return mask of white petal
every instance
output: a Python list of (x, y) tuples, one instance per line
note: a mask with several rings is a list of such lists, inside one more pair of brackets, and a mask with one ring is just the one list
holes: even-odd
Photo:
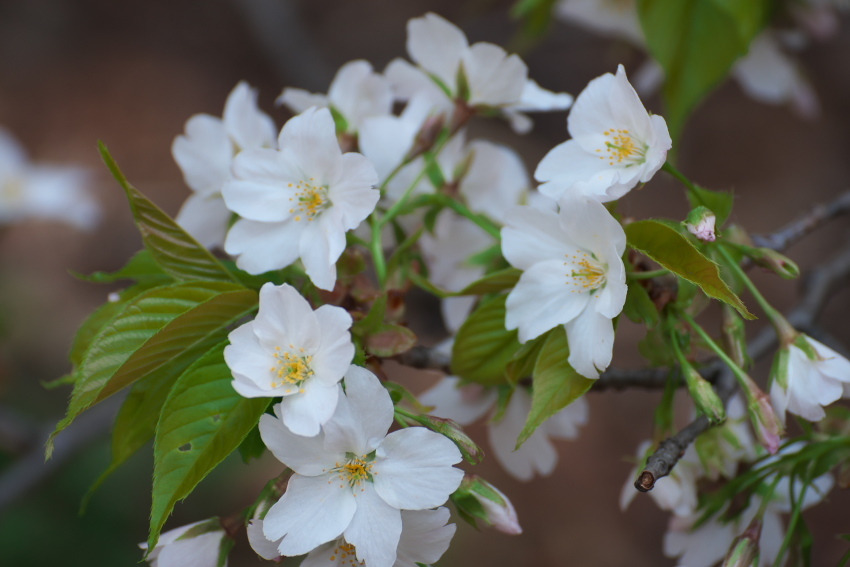
[(467, 39), (461, 30), (443, 18), (433, 13), (427, 13), (425, 16), (409, 20), (407, 26), (408, 35), (407, 42), (407, 50), (411, 58), (422, 67), (442, 80), (453, 93), (455, 91), (456, 75), (462, 54), (468, 47)]
[(531, 408), (531, 396), (523, 388), (516, 388), (513, 393), (502, 419), (496, 423), (491, 423), (488, 429), (488, 438), (495, 457), (506, 471), (515, 478), (522, 481), (531, 480), (536, 473), (547, 476), (553, 472), (558, 460), (557, 452), (547, 437), (545, 427), (538, 428), (517, 451), (516, 447), (517, 439), (524, 426)]
[[(333, 218), (332, 211), (325, 211), (320, 216), (317, 222), (300, 221), (305, 225), (301, 234), (298, 245), (299, 254), (307, 274), (316, 287), (329, 291), (333, 289), (336, 281), (336, 261), (341, 253), (340, 242), (344, 248), (345, 237), (343, 228), (333, 225)], [(331, 249), (332, 245), (340, 252), (334, 255)]]
[(233, 90), (228, 97), (225, 107), (223, 117), (224, 124), (231, 138), (240, 149), (270, 147), (274, 145), (276, 127), (272, 119), (267, 115), (259, 110), (257, 103), (257, 91), (249, 86), (246, 82), (241, 81)]
[(491, 106), (499, 106), (519, 103), (527, 78), (527, 68), (524, 62), (516, 55), (509, 55), (500, 47), (490, 43), (480, 42), (473, 45), (463, 56), (464, 69), (468, 79), (470, 90), (469, 103), (473, 105), (480, 104)]
[(283, 268), (292, 264), (298, 257), (298, 244), (303, 228), (296, 222), (292, 221), (281, 223), (265, 223), (241, 219), (232, 226), (227, 235), (224, 246), (226, 252), (232, 255), (237, 255), (237, 266), (251, 274), (259, 274), (269, 271)]
[(496, 400), (498, 394), (495, 390), (485, 388), (477, 384), (471, 384), (460, 387), (459, 378), (452, 376), (446, 376), (433, 387), (419, 395), (418, 398), (421, 404), (435, 407), (429, 413), (437, 417), (451, 419), (465, 426), (479, 419), (492, 407)]
[(432, 508), (443, 504), (459, 485), (463, 477), (463, 471), (450, 466), (461, 460), (460, 452), (452, 441), (441, 435), (420, 427), (412, 427), (391, 433), (384, 440), (378, 450), (373, 469), (375, 490), (391, 506), (401, 509), (419, 509)]
[(272, 353), (278, 347), (285, 351), (290, 344), (296, 350), (304, 349), (305, 356), (314, 354), (320, 343), (320, 329), (315, 315), (307, 300), (293, 287), (288, 284), (276, 285), (268, 282), (260, 289), (259, 300), (259, 311), (254, 323), (253, 329), (262, 345)]
[(311, 108), (289, 120), (284, 126), (279, 136), (279, 146), (283, 152), (287, 153), (304, 174), (307, 180), (317, 186), (324, 186), (337, 177), (341, 154), (336, 135), (336, 128), (330, 111), (326, 108)]
[[(308, 437), (294, 434), (283, 425), (282, 421), (265, 413), (261, 418), (259, 424), (259, 429), (264, 443), (276, 458), (299, 475), (308, 476), (319, 476), (334, 467), (336, 463), (344, 458), (344, 452), (336, 452), (328, 450), (324, 443), (324, 434)], [(275, 410), (279, 415), (280, 411), (276, 406)]]
[(289, 396), (284, 396), (280, 403), (283, 422), (295, 435), (312, 437), (319, 434), (321, 426), (331, 419), (336, 407), (340, 393), (336, 384), (328, 385), (312, 378), (307, 380), (302, 384), (299, 392)]
[(572, 105), (573, 97), (566, 93), (556, 93), (542, 88), (533, 79), (528, 79), (525, 83), (522, 91), (519, 103), (513, 106), (513, 109), (521, 111), (543, 111), (566, 110)]
[(156, 560), (156, 567), (215, 567), (218, 563), (221, 540), (224, 535), (224, 531), (213, 531), (189, 539), (176, 541), (161, 548)]
[(420, 125), (405, 121), (396, 116), (376, 116), (365, 119), (360, 128), (358, 139), (360, 150), (373, 164), (380, 181), (385, 180), (389, 175), (403, 160), (410, 150), (415, 136)]
[(323, 94), (313, 94), (303, 89), (286, 87), (277, 99), (275, 103), (286, 105), (294, 114), (299, 114), (312, 107), (327, 107), (329, 103), (328, 97)]
[(519, 281), (508, 296), (506, 304), (506, 329), (519, 329), (519, 342), (524, 343), (559, 325), (567, 323), (584, 311), (590, 299), (590, 294), (582, 292), (574, 293), (567, 283), (567, 269), (559, 259), (536, 264), (522, 274)]
[(333, 418), (325, 425), (324, 429), (327, 439), (326, 444), (330, 449), (362, 455), (370, 453), (378, 446), (385, 436), (392, 422), (394, 411), (389, 395), (378, 379), (369, 370), (353, 365), (347, 370), (345, 378), (346, 394), (340, 398)]
[(569, 364), (579, 373), (588, 378), (597, 379), (600, 372), (604, 371), (611, 362), (614, 338), (614, 331), (612, 319), (599, 314), (591, 304), (577, 317), (565, 326), (570, 347)]
[(482, 213), (499, 222), (507, 222), (508, 211), (518, 204), (530, 185), (530, 180), (524, 164), (518, 154), (509, 148), (481, 140), (477, 140), (468, 145), (474, 157), (466, 176), (462, 179), (459, 190), (466, 198), (470, 208), (474, 212)]
[(348, 486), (330, 482), (327, 475), (312, 477), (293, 475), (290, 479), (286, 491), (279, 501), (270, 508), (265, 518), (263, 527), (266, 538), (274, 541), (283, 538), (277, 550), (283, 555), (300, 555), (310, 551), (319, 545), (339, 537), (349, 525), (357, 507), (356, 500)]
[(601, 203), (593, 199), (578, 198), (570, 200), (562, 200), (559, 221), (562, 232), (566, 235), (570, 242), (574, 242), (578, 248), (594, 253), (600, 261), (607, 263), (611, 266), (618, 263), (622, 266), (621, 257), (625, 250), (626, 238), (624, 230), (620, 224)]
[(535, 170), (535, 179), (545, 183), (538, 188), (543, 194), (557, 200), (566, 197), (586, 196), (603, 202), (611, 200), (606, 191), (618, 178), (617, 174), (600, 155), (589, 153), (580, 146), (576, 140), (568, 140), (549, 151)]
[(354, 551), (349, 549), (349, 545), (341, 538), (321, 545), (317, 547), (306, 555), (299, 567), (350, 567), (349, 561), (353, 561)]
[(254, 551), (262, 558), (268, 560), (275, 560), (281, 557), (277, 549), (280, 541), (271, 541), (266, 538), (263, 532), (263, 520), (254, 519), (250, 520), (246, 530), (249, 543)]
[(357, 559), (372, 567), (391, 567), (395, 561), (397, 549), (402, 528), (401, 512), (388, 504), (379, 496), (371, 483), (365, 482), (359, 491), (354, 492), (357, 503), (357, 510), (344, 534), (346, 540), (355, 546)]
[(214, 248), (219, 247), (223, 244), (232, 212), (227, 208), (223, 199), (218, 195), (206, 197), (200, 194), (192, 194), (184, 203), (175, 219), (177, 223), (203, 246), (207, 248)]
[(564, 242), (564, 235), (560, 227), (557, 213), (553, 211), (547, 211), (528, 206), (520, 206), (512, 209), (506, 219), (507, 226), (502, 229), (502, 251), (505, 257), (512, 266), (523, 270), (527, 270), (537, 263), (564, 258), (565, 254), (570, 253), (574, 250), (570, 248), (569, 244)]
[(586, 425), (588, 421), (588, 416), (589, 410), (586, 398), (582, 396), (561, 410), (551, 417), (542, 425), (549, 437), (569, 440), (578, 438), (579, 433), (579, 426)]
[(832, 349), (810, 337), (805, 338), (815, 350), (821, 359), (816, 364), (818, 371), (824, 375), (846, 383), (850, 381), (850, 362), (845, 358)]
[(398, 546), (398, 556), (393, 567), (416, 567), (415, 563), (432, 564), (439, 560), (448, 548), (456, 529), (455, 524), (445, 525), (449, 520), (450, 514), (448, 508), (442, 507), (435, 510), (407, 511), (401, 511), (402, 525), (402, 531)]
[(297, 198), (297, 190), (287, 187), (290, 183), (270, 184), (238, 179), (226, 182), (222, 188), (222, 194), (227, 208), (245, 219), (261, 222), (273, 222), (277, 223), (289, 220), (293, 217), (294, 204)]
[(340, 178), (329, 187), (328, 197), (335, 208), (339, 207), (343, 230), (350, 230), (356, 228), (374, 209), (380, 197), (380, 192), (373, 187), (378, 181), (378, 175), (373, 165), (365, 156), (355, 153), (345, 153), (340, 160)]
[(391, 110), (393, 97), (389, 82), (383, 77), (374, 72), (370, 63), (362, 60), (348, 62), (340, 68), (331, 84), (328, 94), (329, 102), (348, 120), (350, 132), (358, 130), (364, 119), (368, 117), (389, 114)]
[(254, 321), (242, 325), (228, 335), (229, 345), (224, 348), (224, 357), (228, 366), (235, 375), (237, 373), (249, 378), (251, 382), (255, 384), (270, 395), (271, 385), (271, 373), (270, 368), (275, 365), (276, 361), (273, 355), (263, 348), (254, 332)]
[(183, 173), (187, 185), (195, 191), (208, 195), (220, 192), (223, 184), (230, 177), (230, 167), (235, 151), (226, 131), (222, 120), (205, 114), (199, 114), (190, 118), (186, 124), (186, 134), (177, 136), (172, 145), (172, 155)]
[(326, 384), (336, 384), (343, 376), (348, 369), (354, 356), (355, 350), (348, 330), (352, 324), (351, 316), (342, 308), (329, 305), (323, 305), (314, 312), (318, 323), (321, 343), (313, 359), (312, 367), (315, 373), (314, 379), (319, 380)]
[(401, 59), (395, 59), (388, 64), (383, 74), (390, 82), (397, 99), (403, 101), (418, 97), (428, 100), (440, 112), (450, 112), (453, 104), (437, 84), (420, 69)]

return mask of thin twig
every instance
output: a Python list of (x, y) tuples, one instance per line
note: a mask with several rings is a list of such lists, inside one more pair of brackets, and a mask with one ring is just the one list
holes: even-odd
[(841, 194), (827, 205), (817, 205), (809, 212), (778, 230), (766, 235), (753, 235), (752, 240), (756, 246), (770, 248), (778, 251), (782, 251), (828, 221), (838, 216), (850, 213), (850, 191)]

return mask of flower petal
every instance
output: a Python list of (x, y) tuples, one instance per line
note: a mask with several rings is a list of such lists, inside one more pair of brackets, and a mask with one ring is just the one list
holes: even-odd
[(530, 481), (536, 473), (546, 476), (553, 472), (558, 460), (557, 452), (547, 437), (545, 428), (539, 428), (530, 436), (520, 448), (516, 450), (516, 442), (524, 426), (531, 408), (531, 397), (523, 388), (516, 388), (513, 393), (503, 416), (499, 422), (491, 423), (488, 428), (488, 438), (495, 457), (506, 471), (515, 478), (522, 481)]
[(298, 259), (298, 243), (303, 229), (298, 223), (291, 220), (283, 223), (266, 223), (240, 219), (230, 229), (225, 240), (224, 247), (227, 253), (238, 256), (236, 262), (238, 267), (254, 275), (273, 270), (281, 269), (290, 265)]
[[(295, 434), (285, 427), (281, 420), (265, 413), (259, 421), (259, 430), (264, 443), (276, 458), (299, 475), (306, 476), (319, 476), (334, 467), (336, 463), (344, 458), (344, 452), (336, 452), (328, 450), (324, 445), (325, 436), (321, 433), (313, 437), (307, 437)], [(275, 405), (275, 410), (278, 415), (282, 412), (279, 407)]]
[(338, 447), (342, 450), (354, 452), (361, 455), (373, 451), (386, 435), (393, 420), (394, 408), (389, 394), (375, 375), (366, 369), (352, 364), (345, 375), (345, 400), (340, 400), (337, 412), (332, 421), (327, 424), (326, 431), (329, 446)]
[(318, 108), (314, 107), (292, 118), (284, 125), (279, 137), (279, 146), (282, 151), (290, 155), (293, 163), (297, 164), (305, 176), (304, 180), (316, 186), (325, 186), (332, 180), (337, 178), (342, 154), (337, 141), (335, 123), (328, 108)]
[(259, 312), (254, 321), (253, 329), (264, 348), (272, 353), (278, 348), (285, 349), (291, 345), (296, 350), (304, 349), (305, 356), (315, 354), (321, 340), (319, 324), (309, 303), (295, 288), (288, 284), (276, 286), (269, 281), (260, 289), (259, 300)]
[(392, 567), (396, 558), (396, 552), (402, 530), (401, 512), (388, 504), (378, 495), (372, 483), (366, 482), (360, 490), (354, 493), (357, 503), (357, 510), (344, 534), (346, 541), (355, 546), (357, 559), (372, 567)]
[(259, 110), (257, 103), (257, 90), (253, 89), (245, 82), (241, 81), (233, 90), (228, 97), (223, 114), (223, 120), (226, 130), (239, 149), (270, 147), (274, 145), (276, 127), (273, 120), (267, 115)]
[(320, 431), (320, 426), (330, 420), (335, 411), (340, 393), (337, 384), (328, 385), (311, 378), (301, 384), (300, 391), (291, 395), (283, 397), (280, 403), (282, 420), (286, 427), (296, 435), (310, 437), (318, 435)]
[(207, 248), (219, 247), (223, 244), (232, 213), (226, 206), (220, 195), (206, 196), (199, 194), (192, 194), (184, 203), (175, 219), (177, 223), (203, 246)]
[(222, 120), (206, 114), (199, 114), (192, 117), (186, 122), (185, 135), (177, 136), (172, 145), (172, 155), (183, 173), (186, 184), (194, 191), (207, 195), (219, 193), (224, 182), (230, 178), (230, 166), (235, 152)]
[(456, 88), (456, 76), (462, 53), (469, 47), (465, 34), (457, 27), (443, 18), (433, 13), (427, 13), (422, 17), (410, 19), (407, 24), (407, 50), (412, 60), (444, 82), (453, 93)]
[(505, 257), (512, 266), (522, 270), (527, 270), (537, 263), (564, 258), (566, 254), (571, 253), (574, 249), (564, 242), (564, 235), (559, 223), (558, 214), (554, 211), (543, 210), (528, 206), (519, 206), (512, 209), (506, 219), (506, 225), (502, 230), (502, 251)]
[(570, 347), (569, 364), (579, 373), (588, 378), (595, 379), (599, 377), (599, 373), (605, 370), (611, 362), (614, 338), (614, 331), (612, 319), (598, 313), (592, 303), (579, 315), (565, 326)]
[(401, 511), (402, 531), (398, 546), (398, 555), (394, 567), (416, 567), (416, 563), (431, 564), (439, 560), (448, 548), (456, 529), (454, 524), (446, 525), (450, 517), (448, 508), (442, 507), (435, 510), (407, 511)]
[(437, 417), (451, 419), (464, 426), (472, 423), (484, 415), (495, 403), (498, 393), (493, 389), (488, 389), (476, 384), (472, 384), (461, 386), (459, 378), (454, 376), (446, 376), (430, 389), (424, 392), (418, 396), (419, 402), (426, 406), (434, 406), (433, 410), (428, 413)]
[(443, 504), (451, 493), (459, 486), (464, 474), (461, 470), (450, 466), (461, 460), (460, 452), (452, 441), (441, 435), (420, 427), (412, 427), (390, 433), (379, 446), (373, 469), (375, 490), (388, 504), (398, 509), (419, 509), (432, 508)]
[(339, 537), (348, 526), (358, 506), (349, 486), (330, 482), (326, 475), (312, 477), (293, 475), (290, 479), (286, 491), (279, 501), (270, 508), (264, 519), (263, 531), (267, 539), (274, 541), (282, 538), (278, 551), (283, 555), (293, 556), (307, 553), (319, 545)]

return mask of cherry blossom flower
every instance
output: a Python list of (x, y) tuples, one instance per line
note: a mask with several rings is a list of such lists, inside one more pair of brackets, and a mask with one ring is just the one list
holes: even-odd
[(363, 368), (352, 366), (345, 376), (345, 393), (341, 394), (334, 416), (317, 436), (308, 438), (294, 435), (281, 423), (279, 412), (277, 417), (263, 415), (259, 425), (262, 439), (276, 457), (294, 471), (284, 495), (269, 510), (263, 521), (263, 531), (267, 540), (280, 541), (278, 552), (282, 555), (300, 555), (341, 537), (356, 548), (356, 559), (374, 567), (391, 567), (396, 560), (402, 529), (401, 510), (424, 510), (442, 505), (461, 482), (464, 472), (451, 466), (461, 460), (460, 452), (451, 440), (425, 428), (411, 427), (387, 434), (395, 413), (389, 395), (375, 376)]
[[(582, 397), (557, 413), (539, 427), (518, 450), (515, 444), (531, 410), (531, 396), (522, 388), (517, 388), (513, 393), (504, 414), (498, 422), (489, 421), (488, 426), (488, 439), (496, 459), (509, 474), (518, 480), (529, 481), (537, 474), (547, 476), (553, 472), (558, 461), (558, 454), (550, 439), (560, 439), (569, 440), (577, 438), (579, 426), (586, 424), (588, 419), (588, 408), (586, 400)], [(497, 389), (474, 384), (462, 385), (458, 377), (447, 376), (433, 387), (419, 396), (419, 400), (422, 404), (435, 407), (430, 413), (437, 417), (452, 419), (462, 425), (471, 424), (493, 410), (498, 397)]]
[[(688, 517), (694, 514), (698, 504), (696, 482), (700, 476), (702, 468), (693, 445), (690, 445), (669, 475), (656, 480), (654, 488), (648, 493), (660, 509), (668, 511), (679, 517)], [(621, 510), (626, 510), (637, 493), (634, 484), (634, 480), (639, 471), (636, 465), (629, 474), (621, 492), (620, 503)], [(638, 448), (637, 455), (638, 459), (644, 459), (652, 446), (650, 441), (645, 441)]]
[(227, 98), (222, 119), (201, 113), (194, 115), (186, 123), (185, 134), (177, 136), (172, 145), (172, 155), (183, 173), (185, 181), (193, 193), (185, 202), (175, 220), (201, 244), (209, 248), (222, 246), (232, 213), (225, 205), (221, 195), (223, 185), (232, 178), (231, 167), (234, 156), (243, 149), (270, 148), (275, 145), (275, 125), (271, 118), (257, 108), (257, 92), (243, 81), (236, 85)]
[(624, 67), (619, 65), (616, 75), (607, 73), (591, 81), (578, 97), (568, 119), (568, 130), (573, 138), (552, 149), (539, 164), (535, 173), (536, 180), (544, 182), (539, 191), (558, 200), (566, 195), (581, 195), (604, 202), (619, 199), (638, 184), (647, 182), (665, 164), (667, 151), (673, 146), (665, 120), (657, 115), (649, 115), (626, 77)]
[[(436, 562), (447, 550), (456, 529), (454, 524), (445, 525), (451, 516), (449, 510), (443, 506), (435, 510), (406, 510), (401, 512), (402, 529), (398, 544), (396, 559), (391, 567), (415, 567), (419, 564), (430, 564)], [(300, 565), (306, 567), (354, 567), (360, 565), (355, 546), (349, 543), (343, 538), (338, 539), (320, 545), (308, 553)], [(254, 550), (265, 559), (274, 560), (280, 557), (277, 548), (278, 542), (269, 542), (262, 533), (263, 520), (253, 520), (248, 527), (248, 536)]]
[(280, 149), (256, 149), (243, 151), (234, 159), (233, 170), (236, 179), (225, 183), (222, 193), (228, 208), (243, 217), (230, 229), (225, 242), (225, 251), (238, 256), (236, 265), (254, 275), (288, 266), (300, 257), (307, 273), (318, 288), (332, 290), (336, 279), (336, 262), (345, 248), (345, 232), (355, 228), (372, 212), (379, 198), (379, 192), (373, 188), (378, 179), (375, 170), (367, 158), (357, 153), (342, 153), (337, 142), (333, 118), (328, 109), (312, 108), (288, 121), (282, 129), (278, 140)]
[[(227, 561), (220, 565), (219, 560), (222, 542), (226, 536), (226, 532), (221, 526), (218, 517), (182, 526), (161, 534), (156, 546), (146, 558), (152, 567), (227, 567)], [(148, 549), (147, 543), (140, 543), (139, 547), (144, 550)]]
[(244, 397), (283, 397), (278, 407), (282, 423), (297, 435), (313, 436), (319, 433), (320, 426), (330, 419), (337, 405), (339, 383), (353, 359), (355, 350), (348, 330), (352, 324), (351, 316), (342, 308), (324, 305), (313, 311), (307, 301), (290, 285), (275, 286), (267, 282), (260, 290), (259, 312), (256, 318), (232, 331), (229, 336), (230, 344), (224, 349), (224, 357), (233, 374), (233, 388)]
[(388, 115), (392, 112), (393, 95), (389, 81), (374, 71), (371, 64), (363, 59), (346, 63), (339, 69), (330, 86), (327, 94), (312, 94), (305, 90), (296, 88), (286, 88), (277, 100), (278, 104), (284, 104), (295, 113), (301, 113), (312, 107), (328, 107), (345, 122), (343, 132), (356, 133), (366, 118)]
[(24, 149), (8, 131), (0, 126), (0, 225), (31, 219), (59, 220), (79, 229), (92, 229), (100, 219), (100, 208), (86, 189), (90, 179), (89, 173), (84, 168), (33, 163), (29, 160)]
[(850, 384), (850, 361), (819, 342), (806, 335), (800, 334), (795, 341), (781, 348), (774, 362), (770, 392), (771, 400), (777, 414), (784, 424), (786, 410), (810, 421), (819, 421), (825, 417), (823, 406), (828, 405), (842, 397), (845, 385)]
[(568, 203), (562, 202), (559, 214), (529, 207), (516, 207), (502, 232), (502, 252), (512, 266), (523, 270), (523, 274), (507, 299), (506, 328), (519, 330), (519, 341), (523, 343), (535, 338), (558, 325), (564, 325), (570, 347), (569, 363), (577, 372), (589, 378), (597, 378), (608, 366), (612, 357), (614, 334), (612, 319), (622, 311), (626, 296), (625, 269), (621, 257), (625, 250), (626, 238), (622, 228), (601, 203), (593, 200), (581, 199)]
[(415, 67), (400, 59), (393, 60), (385, 71), (385, 75), (393, 85), (398, 100), (407, 100), (416, 95), (426, 96), (445, 112), (452, 112), (456, 100), (464, 101), (469, 107), (505, 108), (511, 121), (519, 130), (527, 130), (531, 124), (518, 115), (525, 111), (563, 110), (570, 106), (573, 97), (565, 93), (552, 93), (541, 88), (527, 78), (527, 67), (517, 55), (508, 55), (501, 47), (485, 42), (476, 43), (470, 46), (466, 37), (460, 29), (436, 14), (429, 13), (421, 17), (409, 20), (407, 46), (410, 57), (420, 67)]

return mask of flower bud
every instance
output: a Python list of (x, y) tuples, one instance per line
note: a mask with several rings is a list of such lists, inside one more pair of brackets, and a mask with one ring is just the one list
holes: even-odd
[(716, 217), (711, 210), (703, 206), (699, 206), (692, 210), (689, 214), (684, 224), (688, 231), (699, 239), (705, 242), (714, 242), (716, 239), (715, 229)]
[(778, 252), (768, 248), (755, 248), (747, 251), (747, 255), (753, 260), (755, 264), (772, 271), (784, 279), (793, 279), (799, 277), (800, 270), (796, 263), (784, 255)]
[(758, 567), (759, 563), (759, 542), (762, 525), (761, 518), (755, 517), (745, 531), (734, 540), (724, 560), (723, 567)]
[(462, 429), (458, 423), (450, 419), (437, 417), (429, 415), (421, 415), (414, 418), (420, 424), (444, 436), (453, 441), (460, 451), (464, 459), (471, 464), (478, 464), (484, 457), (484, 452)]
[(699, 413), (707, 418), (712, 425), (719, 424), (726, 420), (726, 415), (723, 403), (714, 390), (711, 384), (707, 381), (689, 364), (682, 362), (681, 370), (686, 381), (691, 397), (695, 404)]
[(479, 519), (501, 532), (511, 535), (517, 535), (522, 533), (522, 529), (518, 522), (517, 514), (511, 502), (504, 494), (491, 484), (476, 475), (466, 475), (459, 488), (451, 497), (461, 514), (474, 519)]
[(784, 432), (784, 427), (772, 406), (769, 398), (749, 377), (745, 393), (747, 397), (750, 419), (760, 443), (773, 455), (779, 450), (780, 439)]

